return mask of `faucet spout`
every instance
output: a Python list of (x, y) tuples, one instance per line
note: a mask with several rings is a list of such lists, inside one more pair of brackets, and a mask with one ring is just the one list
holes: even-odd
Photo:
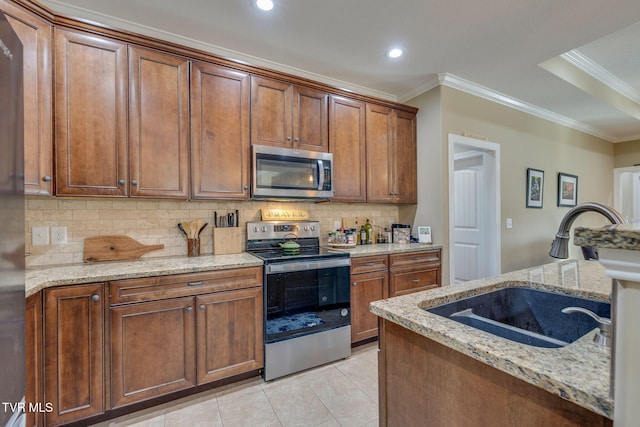
[(591, 202), (587, 202), (573, 208), (566, 213), (561, 222), (552, 245), (549, 255), (555, 258), (559, 258), (564, 259), (568, 258), (568, 245), (570, 238), (569, 232), (573, 223), (578, 216), (585, 212), (596, 212), (601, 214), (613, 224), (623, 224), (625, 221), (621, 215), (615, 209), (599, 203)]

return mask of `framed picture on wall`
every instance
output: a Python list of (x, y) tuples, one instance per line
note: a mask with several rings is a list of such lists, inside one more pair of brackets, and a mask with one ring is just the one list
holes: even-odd
[(530, 168), (528, 168), (527, 171), (526, 198), (526, 208), (543, 208), (543, 193), (544, 175), (544, 171)]
[(574, 207), (577, 205), (578, 183), (578, 178), (577, 176), (564, 173), (558, 173), (558, 207)]

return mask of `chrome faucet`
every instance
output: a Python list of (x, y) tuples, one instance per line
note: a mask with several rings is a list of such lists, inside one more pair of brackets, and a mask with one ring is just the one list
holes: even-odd
[[(615, 209), (599, 203), (591, 202), (587, 202), (573, 208), (566, 213), (561, 222), (549, 253), (551, 257), (564, 259), (568, 258), (568, 245), (570, 237), (569, 232), (572, 225), (576, 218), (581, 214), (585, 212), (597, 212), (601, 214), (614, 224), (622, 224), (626, 222), (621, 215)], [(598, 259), (592, 255), (588, 255), (592, 248), (583, 247), (582, 249), (586, 259), (593, 258)]]

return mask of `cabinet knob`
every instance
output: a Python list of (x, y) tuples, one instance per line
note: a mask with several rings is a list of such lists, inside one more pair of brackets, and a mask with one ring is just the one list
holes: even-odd
[(295, 138), (294, 140), (295, 142), (299, 142), (301, 140), (299, 138)]
[(291, 141), (292, 138), (289, 136), (287, 137), (287, 141)]
[(94, 295), (90, 298), (94, 301), (96, 301), (96, 302), (100, 300), (100, 296), (98, 295)]
[(131, 183), (133, 186), (137, 186), (138, 185), (138, 181), (136, 180), (132, 180)]
[(194, 309), (190, 306), (186, 308), (187, 312), (192, 312), (193, 310)]
[(125, 185), (126, 181), (124, 179), (120, 179), (118, 182), (119, 185)]
[(45, 176), (44, 175), (43, 180), (45, 182), (51, 182), (52, 180), (51, 176), (47, 176), (49, 175)]
[(249, 189), (248, 185), (244, 185), (243, 188), (244, 190), (248, 190)]
[(201, 304), (199, 307), (200, 310), (203, 311), (204, 311), (206, 307), (205, 306), (204, 304)]
[(357, 286), (357, 282), (353, 282), (352, 286), (355, 286), (353, 287)]

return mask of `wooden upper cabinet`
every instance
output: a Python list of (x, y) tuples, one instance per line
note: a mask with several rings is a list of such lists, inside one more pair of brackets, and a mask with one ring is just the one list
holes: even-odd
[(365, 144), (365, 103), (343, 97), (331, 96), (329, 107), (329, 151), (333, 154), (334, 168), (334, 192), (333, 201), (352, 202), (366, 202), (366, 167)]
[(250, 91), (250, 78), (248, 74), (210, 63), (193, 62), (191, 84), (191, 163), (192, 195), (193, 199), (249, 199), (250, 161), (249, 121)]
[(259, 77), (252, 77), (251, 98), (251, 144), (266, 145), (328, 152), (328, 94), (314, 89)]
[(105, 410), (104, 395), (104, 324), (103, 285), (99, 283), (47, 289), (44, 292), (44, 353), (45, 369), (44, 380), (45, 390), (44, 401), (53, 404), (53, 411), (45, 414), (46, 425), (58, 425), (100, 414)]
[(367, 104), (366, 123), (367, 183), (367, 201), (375, 203), (417, 203), (417, 173), (416, 118), (415, 114), (376, 105)]
[(24, 143), (24, 189), (26, 194), (45, 195), (53, 195), (53, 150), (52, 97), (53, 73), (51, 52), (52, 26), (47, 22), (7, 2), (0, 0), (0, 8), (8, 19), (9, 23), (18, 36), (23, 46), (23, 61)]
[(387, 203), (393, 201), (393, 171), (394, 155), (393, 148), (392, 109), (375, 105), (367, 104), (366, 115), (366, 146), (367, 168), (367, 201), (371, 203)]
[(395, 177), (395, 203), (417, 203), (417, 160), (416, 125), (416, 114), (401, 111), (395, 109), (393, 113), (394, 127)]
[(127, 121), (127, 45), (91, 34), (55, 29), (55, 46), (56, 168), (57, 195), (70, 195), (128, 196)]
[(183, 58), (138, 47), (129, 47), (129, 131), (130, 195), (140, 197), (170, 197), (187, 199), (189, 193), (189, 61)]

